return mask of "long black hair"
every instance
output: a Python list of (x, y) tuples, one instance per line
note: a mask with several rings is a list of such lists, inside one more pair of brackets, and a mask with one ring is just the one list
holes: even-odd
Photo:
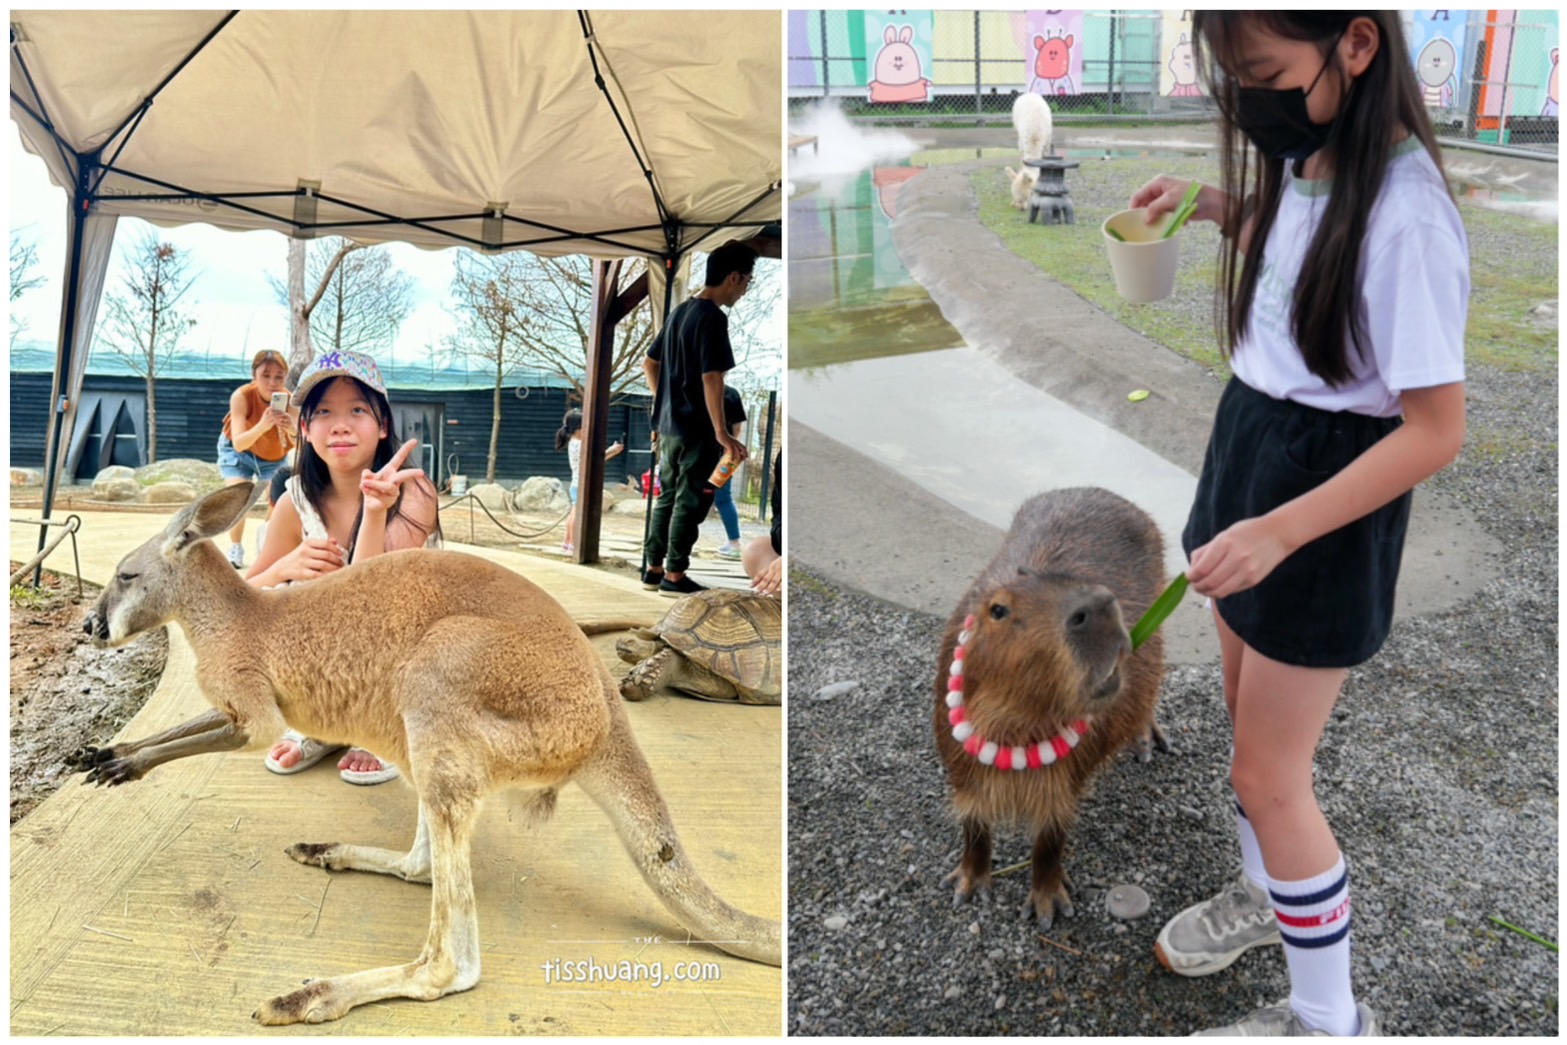
[[(369, 405), (372, 413), (384, 431), (378, 442), (369, 468), (375, 472), (388, 463), (402, 444), (396, 433), (389, 401), (385, 395), (356, 378), (346, 375), (319, 382), (310, 391), (301, 405), (299, 427), (299, 456), (296, 473), (302, 493), (321, 518), (325, 520), (324, 497), (332, 487), (329, 469), (305, 436), (305, 429), (329, 386), (339, 379), (352, 381)], [(402, 515), (403, 490), (400, 488), (397, 500), (387, 514), (388, 526)], [(351, 555), (362, 519), (362, 514), (356, 515), (348, 547), (345, 551)], [(430, 530), (411, 517), (405, 520), (428, 534)], [(433, 532), (439, 532), (438, 518)]]
[(560, 451), (565, 449), (572, 436), (581, 429), (583, 422), (583, 417), (580, 409), (571, 409), (566, 412), (561, 426), (555, 436), (555, 450)]
[[(1230, 209), (1224, 227), (1238, 231), (1222, 245), (1216, 315), (1221, 346), (1231, 355), (1247, 330), (1264, 251), (1284, 189), (1285, 160), (1255, 155), (1237, 125), (1238, 81), (1232, 71), (1244, 68), (1242, 45), (1245, 32), (1259, 29), (1284, 38), (1315, 43), (1329, 64), (1325, 74), (1337, 78), (1344, 96), (1325, 145), (1333, 170), (1333, 185), (1321, 221), (1305, 255), (1293, 296), (1291, 328), (1309, 371), (1336, 387), (1353, 375), (1349, 347), (1364, 360), (1370, 347), (1360, 304), (1361, 248), (1400, 128), (1417, 137), (1442, 172), (1442, 159), (1409, 56), (1397, 11), (1320, 11), (1224, 10), (1193, 13), (1193, 56), (1221, 113), (1220, 160)], [(1356, 18), (1370, 19), (1380, 35), (1378, 50), (1364, 74), (1350, 81), (1333, 55), (1336, 42)], [(1246, 255), (1239, 252), (1242, 199), (1254, 196), (1255, 225)]]

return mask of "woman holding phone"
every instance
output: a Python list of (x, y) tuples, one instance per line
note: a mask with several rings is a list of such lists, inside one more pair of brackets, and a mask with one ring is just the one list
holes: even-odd
[[(279, 352), (262, 349), (252, 359), (252, 380), (233, 392), (217, 446), (219, 470), (227, 486), (248, 481), (267, 483), (292, 451), (298, 418), (297, 411), (289, 406), (289, 395), (285, 388), (287, 362)], [(238, 569), (244, 566), (243, 538), (245, 521), (243, 515), (230, 532), (229, 561)]]

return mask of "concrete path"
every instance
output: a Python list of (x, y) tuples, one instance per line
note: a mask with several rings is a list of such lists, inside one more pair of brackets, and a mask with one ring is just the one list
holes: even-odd
[[(790, 543), (795, 560), (834, 581), (904, 606), (944, 617), (998, 547), (1013, 510), (1027, 497), (1044, 489), (1091, 483), (1118, 491), (1151, 512), (1164, 530), (1171, 573), (1181, 565), (1179, 541), (1222, 386), (1202, 368), (1124, 327), (1005, 248), (979, 221), (969, 179), (973, 164), (929, 168), (902, 188), (893, 234), (900, 258), (970, 347), (958, 350), (790, 372), (790, 410), (796, 447), (790, 482)], [(1446, 497), (1417, 490), (1396, 610), (1400, 617), (1454, 606), (1493, 575), (1496, 546), (1466, 508)], [(1165, 626), (1167, 655), (1175, 663), (1203, 662), (1219, 655), (1209, 612), (1193, 594)], [(875, 426), (864, 424), (864, 403), (897, 403), (874, 412)], [(1150, 389), (1150, 397), (1134, 404), (1126, 396), (1133, 389)]]
[[(371, 874), (329, 874), (294, 863), (282, 851), (293, 842), (336, 838), (395, 848), (410, 844), (415, 817), (414, 794), (400, 783), (359, 789), (342, 783), (329, 761), (289, 779), (265, 771), (259, 750), (186, 759), (160, 767), (142, 781), (112, 789), (83, 788), (76, 777), (11, 831), (11, 1032), (22, 1035), (251, 1035), (262, 1031), (249, 1017), (259, 1001), (295, 988), (302, 979), (409, 961), (421, 948), (430, 917), (429, 888)], [(578, 789), (568, 788), (549, 823), (530, 829), (512, 821), (504, 797), (486, 805), (472, 844), (484, 976), (473, 991), (428, 1004), (400, 1000), (362, 1006), (331, 1026), (338, 1033), (385, 1035), (626, 1035), (773, 1035), (781, 1028), (782, 973), (686, 942), (687, 934), (646, 888), (602, 813)], [(708, 881), (732, 904), (769, 919), (782, 916), (782, 709), (722, 705), (664, 696), (627, 709), (689, 852)], [(578, 619), (657, 618), (670, 604), (626, 577), (509, 552), (451, 545), (515, 569), (548, 590)], [(154, 696), (120, 736), (144, 736), (205, 711), (189, 646), (174, 627), (168, 666)], [(87, 579), (103, 583), (123, 554), (163, 528), (166, 516), (83, 512), (82, 567)], [(11, 526), (11, 556), (25, 562), (37, 545), (36, 527)], [(613, 672), (621, 672), (610, 634), (594, 642)], [(593, 982), (560, 982), (562, 970), (600, 976)], [(606, 979), (621, 969), (644, 977), (636, 982)], [(48, 565), (69, 570), (68, 545)], [(319, 1034), (297, 1027), (268, 1033)]]

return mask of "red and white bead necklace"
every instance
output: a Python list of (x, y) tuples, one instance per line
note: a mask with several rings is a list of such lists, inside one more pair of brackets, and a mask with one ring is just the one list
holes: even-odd
[(1065, 758), (1088, 732), (1090, 720), (1087, 716), (1072, 723), (1053, 738), (1022, 746), (1002, 746), (981, 736), (967, 719), (963, 696), (963, 683), (966, 646), (972, 637), (976, 622), (973, 615), (968, 615), (958, 638), (950, 668), (946, 701), (953, 736), (969, 754), (985, 765), (1007, 770), (1039, 769)]

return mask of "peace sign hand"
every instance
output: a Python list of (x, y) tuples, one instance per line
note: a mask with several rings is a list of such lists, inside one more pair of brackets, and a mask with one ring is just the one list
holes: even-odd
[(402, 484), (410, 479), (424, 474), (421, 468), (402, 469), (402, 465), (418, 444), (417, 439), (408, 439), (381, 469), (374, 471), (363, 469), (360, 485), (366, 513), (387, 513), (397, 501)]

